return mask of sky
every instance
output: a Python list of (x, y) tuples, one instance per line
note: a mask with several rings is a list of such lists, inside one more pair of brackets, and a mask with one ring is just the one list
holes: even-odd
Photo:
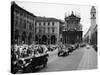
[(48, 17), (53, 17), (59, 19), (64, 20), (65, 16), (66, 15), (64, 14), (69, 15), (72, 13), (73, 10), (74, 14), (76, 14), (80, 15), (81, 19), (80, 23), (82, 24), (83, 35), (87, 32), (89, 27), (90, 27), (91, 23), (90, 24), (91, 20), (90, 22), (90, 16), (91, 6), (87, 5), (72, 5), (65, 3), (67, 4), (60, 4), (56, 3), (58, 4), (52, 3), (45, 3), (41, 2), (43, 3), (35, 2), (30, 2), (26, 1), (28, 2), (20, 1), (16, 1), (16, 5), (17, 4), (21, 7), (37, 16), (45, 17), (43, 16)]

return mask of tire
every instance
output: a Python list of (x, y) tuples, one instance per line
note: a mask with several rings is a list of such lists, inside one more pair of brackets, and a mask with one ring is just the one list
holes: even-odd
[(31, 65), (29, 65), (29, 66), (25, 68), (24, 72), (27, 73), (31, 73), (35, 71), (35, 68)]
[(43, 68), (44, 68), (48, 65), (47, 64), (48, 63), (43, 64)]
[(60, 56), (60, 52), (58, 52), (58, 56)]

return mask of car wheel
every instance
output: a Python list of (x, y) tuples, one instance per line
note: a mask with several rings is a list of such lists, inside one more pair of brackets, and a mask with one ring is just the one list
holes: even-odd
[(29, 65), (29, 66), (25, 68), (24, 72), (27, 73), (31, 73), (35, 71), (35, 68), (31, 65)]
[(60, 53), (58, 53), (58, 56), (60, 56)]
[(48, 63), (43, 64), (43, 68), (44, 68), (48, 65), (47, 64)]

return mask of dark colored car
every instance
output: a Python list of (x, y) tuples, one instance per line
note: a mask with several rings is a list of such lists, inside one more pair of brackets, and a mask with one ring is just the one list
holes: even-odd
[(34, 72), (41, 66), (46, 67), (48, 59), (47, 56), (48, 58), (48, 54), (46, 54), (36, 57), (32, 57), (34, 56), (30, 57), (24, 58), (17, 60), (15, 66), (14, 65), (15, 69), (15, 72), (14, 73), (20, 72), (21, 70), (21, 73), (29, 73)]
[(73, 52), (76, 48), (75, 45), (70, 45), (68, 48), (68, 53), (69, 53)]
[(79, 44), (75, 44), (75, 48), (76, 50), (79, 46)]
[(66, 47), (62, 47), (62, 49), (61, 47), (59, 51), (58, 49), (58, 56), (68, 56), (69, 54), (68, 49)]
[(71, 47), (68, 48), (68, 53), (73, 52), (73, 48)]
[(58, 54), (58, 56), (68, 56), (70, 54), (68, 52), (64, 51), (59, 51)]
[(80, 47), (85, 47), (86, 45), (87, 44), (84, 43), (80, 44)]
[(40, 66), (46, 67), (48, 59), (47, 56), (48, 58), (48, 54), (46, 54), (41, 56), (33, 58), (32, 58), (30, 63), (24, 68), (24, 72), (26, 72), (27, 73), (36, 71), (39, 67), (40, 69)]

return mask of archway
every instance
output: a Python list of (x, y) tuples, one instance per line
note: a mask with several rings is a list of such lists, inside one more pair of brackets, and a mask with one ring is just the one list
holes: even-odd
[(51, 44), (56, 44), (56, 41), (57, 39), (55, 35), (52, 35), (51, 38)]
[(26, 43), (25, 39), (26, 41), (26, 32), (23, 32), (22, 35), (22, 40), (25, 44)]
[(32, 35), (33, 34), (29, 33), (28, 40), (28, 44), (31, 44), (32, 42)]
[(17, 29), (15, 32), (15, 43), (18, 44), (19, 38), (19, 31)]
[(44, 34), (42, 37), (42, 44), (47, 44), (47, 38)]

